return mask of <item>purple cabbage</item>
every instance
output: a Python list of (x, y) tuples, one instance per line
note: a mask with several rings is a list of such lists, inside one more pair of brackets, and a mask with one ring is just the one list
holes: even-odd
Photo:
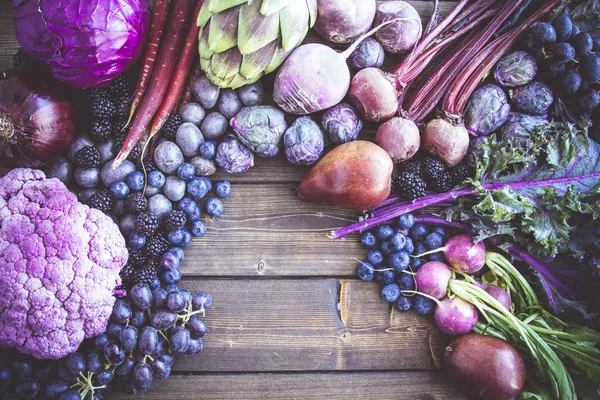
[(500, 133), (503, 140), (511, 137), (526, 138), (530, 136), (534, 132), (536, 128), (548, 123), (547, 119), (543, 116), (538, 116), (516, 113), (511, 113), (502, 127)]
[(284, 113), (280, 110), (271, 106), (255, 106), (242, 108), (230, 123), (238, 138), (244, 145), (259, 155), (266, 157), (273, 157), (279, 153), (279, 143), (281, 138), (287, 127), (285, 119)]
[(324, 148), (324, 136), (318, 125), (310, 117), (304, 116), (297, 119), (286, 131), (283, 138), (286, 158), (293, 164), (305, 166), (311, 165), (317, 162), (323, 154)]
[(514, 51), (503, 56), (496, 65), (493, 70), (494, 77), (497, 83), (503, 87), (508, 88), (513, 88), (525, 85), (531, 82), (537, 74), (538, 70), (537, 64), (534, 56), (524, 51)]
[(24, 51), (47, 66), (55, 78), (77, 88), (87, 88), (105, 86), (128, 68), (138, 59), (142, 52), (149, 21), (149, 13), (147, 2), (143, 0), (14, 0), (16, 33), (17, 39)]
[(224, 141), (219, 144), (217, 150), (215, 157), (215, 161), (224, 172), (231, 173), (242, 173), (246, 171), (254, 165), (254, 157), (252, 152), (246, 147), (234, 136), (230, 134), (225, 137)]
[(367, 68), (380, 68), (383, 64), (385, 56), (384, 50), (380, 43), (373, 39), (367, 38), (359, 44), (349, 57), (350, 65), (356, 70)]
[(363, 126), (363, 122), (359, 117), (357, 113), (353, 107), (346, 103), (340, 103), (329, 109), (322, 116), (321, 124), (329, 139), (336, 144), (341, 144), (356, 140)]
[(541, 82), (535, 81), (523, 86), (512, 90), (510, 94), (512, 104), (518, 111), (530, 114), (539, 115), (543, 115), (547, 113), (554, 100), (554, 97), (551, 89), (545, 84)]
[(471, 96), (464, 115), (464, 120), (465, 126), (469, 132), (477, 136), (480, 135), (487, 136), (503, 125), (508, 116), (510, 109), (507, 98), (503, 90), (498, 86), (494, 84), (488, 84), (477, 89)]

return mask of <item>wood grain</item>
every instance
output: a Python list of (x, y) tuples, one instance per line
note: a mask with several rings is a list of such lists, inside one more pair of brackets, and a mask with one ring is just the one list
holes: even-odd
[[(183, 375), (171, 376), (165, 381), (155, 382), (150, 392), (143, 395), (144, 400), (157, 400), (206, 399), (217, 400), (261, 400), (265, 399), (282, 400), (310, 400), (317, 399), (340, 400), (451, 400), (464, 398), (449, 384), (445, 375), (433, 372), (358, 372), (360, 373), (296, 374), (274, 373), (213, 375)], [(110, 398), (120, 400), (131, 399), (131, 396), (115, 392)]]

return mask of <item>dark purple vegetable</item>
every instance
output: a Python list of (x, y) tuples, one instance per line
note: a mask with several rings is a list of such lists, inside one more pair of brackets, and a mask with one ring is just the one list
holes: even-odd
[(363, 121), (361, 120), (352, 106), (346, 103), (341, 103), (326, 111), (323, 115), (321, 122), (322, 127), (329, 138), (331, 140), (336, 144), (340, 144), (356, 140), (363, 126)]
[(367, 38), (360, 43), (350, 56), (350, 62), (352, 67), (356, 70), (360, 70), (366, 68), (378, 68), (383, 65), (385, 54), (384, 50), (380, 43), (373, 39)]
[(496, 82), (503, 87), (508, 88), (512, 88), (525, 85), (533, 80), (538, 70), (535, 58), (527, 52), (523, 51), (514, 51), (503, 56), (495, 66), (493, 71)]
[(215, 158), (216, 162), (223, 171), (229, 173), (242, 173), (246, 171), (254, 165), (254, 157), (252, 151), (246, 147), (233, 135), (227, 135), (223, 141), (218, 146)]
[(525, 86), (514, 89), (510, 94), (512, 103), (516, 110), (527, 113), (537, 115), (542, 115), (547, 113), (554, 99), (552, 91), (547, 85), (541, 82), (535, 81)]
[(502, 127), (500, 131), (500, 134), (504, 140), (511, 137), (527, 138), (534, 132), (537, 127), (547, 123), (547, 119), (542, 116), (533, 116), (525, 114), (515, 113), (511, 113)]
[(455, 336), (465, 334), (471, 332), (477, 323), (478, 319), (478, 312), (475, 306), (459, 297), (444, 297), (438, 304), (434, 313), (434, 318), (439, 329), (446, 334)]
[(76, 124), (75, 109), (68, 96), (68, 90), (49, 75), (43, 71), (26, 68), (14, 68), (0, 75), (0, 166), (9, 168), (20, 167), (38, 167), (43, 164), (49, 164), (66, 151), (74, 135)]
[(284, 114), (283, 112), (271, 106), (255, 106), (242, 108), (235, 117), (231, 119), (230, 123), (238, 138), (244, 145), (259, 155), (266, 157), (272, 157), (278, 154), (280, 140), (287, 127)]
[(410, 51), (420, 39), (422, 35), (422, 24), (421, 19), (416, 9), (411, 5), (404, 1), (389, 1), (378, 5), (375, 17), (375, 25), (395, 19), (399, 20), (383, 28), (376, 33), (376, 37), (386, 51), (395, 54), (404, 54)]
[(464, 122), (465, 126), (470, 133), (476, 136), (480, 135), (487, 136), (503, 125), (508, 116), (510, 109), (507, 98), (503, 90), (498, 86), (494, 84), (488, 84), (478, 89), (472, 94), (464, 114)]
[(375, 0), (318, 0), (317, 19), (314, 28), (323, 38), (335, 43), (350, 43), (367, 31), (371, 26), (375, 15), (376, 5)]
[(318, 125), (310, 117), (304, 116), (299, 118), (285, 131), (283, 140), (286, 158), (293, 164), (306, 166), (316, 163), (322, 155), (324, 150), (324, 136)]

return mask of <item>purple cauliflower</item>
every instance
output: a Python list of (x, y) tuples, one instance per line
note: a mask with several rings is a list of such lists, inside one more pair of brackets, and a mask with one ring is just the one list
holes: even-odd
[(75, 351), (83, 340), (105, 331), (115, 299), (112, 294), (113, 289), (119, 282), (119, 270), (127, 263), (128, 254), (124, 240), (118, 228), (108, 216), (83, 204), (57, 178), (47, 179), (42, 171), (30, 169), (13, 169), (0, 182), (0, 347), (12, 348), (40, 359), (57, 359)]

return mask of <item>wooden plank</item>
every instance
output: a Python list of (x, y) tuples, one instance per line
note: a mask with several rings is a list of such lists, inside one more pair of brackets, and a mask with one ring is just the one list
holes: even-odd
[[(306, 374), (213, 374), (194, 376), (184, 375), (171, 376), (165, 381), (155, 381), (150, 391), (142, 395), (145, 400), (170, 400), (191, 399), (230, 400), (274, 399), (281, 400), (289, 399), (300, 400), (326, 399), (331, 400), (376, 400), (456, 400), (465, 398), (447, 380), (445, 375), (433, 372), (361, 372), (355, 373)], [(109, 398), (117, 400), (131, 399), (131, 396), (114, 391)]]
[(354, 277), (357, 262), (353, 258), (364, 259), (367, 252), (358, 245), (358, 235), (352, 235), (344, 240), (333, 241), (326, 235), (332, 230), (356, 221), (359, 213), (335, 207), (304, 203), (297, 198), (296, 186), (292, 184), (249, 185), (245, 184), (232, 184), (232, 196), (224, 200), (225, 211), (217, 220), (207, 222), (208, 230), (205, 236), (194, 241), (187, 250), (181, 268), (186, 276), (321, 276)]
[(182, 286), (191, 291), (206, 290), (213, 296), (213, 307), (207, 311), (206, 318), (211, 333), (204, 340), (204, 349), (198, 357), (180, 357), (174, 366), (176, 371), (245, 372), (317, 371), (352, 370), (431, 370), (439, 367), (444, 348), (450, 340), (436, 328), (432, 318), (419, 316), (415, 313), (401, 313), (381, 298), (377, 283), (354, 280), (317, 279), (303, 280), (262, 280), (196, 280), (183, 282)]

